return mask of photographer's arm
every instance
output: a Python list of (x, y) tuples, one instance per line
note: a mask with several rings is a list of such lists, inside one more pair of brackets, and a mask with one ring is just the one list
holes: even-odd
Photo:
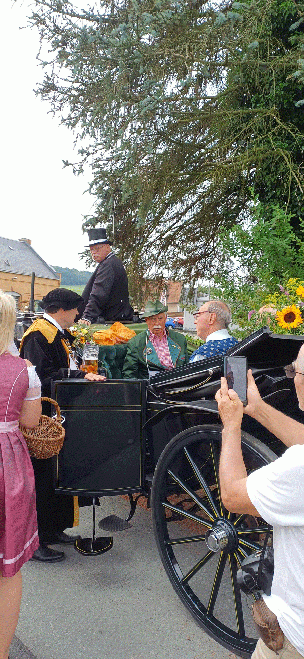
[(248, 371), (248, 388), (247, 393), (248, 401), (248, 405), (244, 408), (244, 412), (259, 422), (279, 439), (288, 447), (298, 444), (304, 444), (304, 425), (289, 417), (274, 408), (263, 401), (260, 395), (251, 371)]
[(255, 516), (260, 515), (253, 505), (248, 495), (246, 486), (247, 474), (242, 454), (241, 443), (241, 426), (243, 414), (243, 405), (236, 393), (232, 389), (228, 390), (227, 382), (225, 378), (221, 378), (221, 389), (217, 392), (215, 397), (217, 401), (222, 422), (223, 422), (222, 441), (219, 470), (220, 485), (222, 501), (226, 509), (232, 512), (245, 513)]

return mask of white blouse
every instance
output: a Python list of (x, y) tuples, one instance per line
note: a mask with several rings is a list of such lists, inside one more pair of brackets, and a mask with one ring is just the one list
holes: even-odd
[(26, 395), (25, 400), (35, 400), (41, 397), (41, 383), (39, 378), (36, 372), (36, 367), (32, 365), (27, 367), (29, 379), (29, 387)]
[[(33, 365), (27, 367), (29, 380), (29, 387), (26, 395), (25, 400), (35, 400), (41, 397), (41, 383), (39, 378), (36, 372), (36, 367)], [(12, 355), (18, 357), (20, 356), (17, 347), (13, 341), (8, 348), (8, 352)]]

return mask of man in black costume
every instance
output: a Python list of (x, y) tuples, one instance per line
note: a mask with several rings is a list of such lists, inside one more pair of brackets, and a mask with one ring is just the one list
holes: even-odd
[(92, 323), (102, 323), (106, 321), (129, 321), (133, 319), (133, 310), (129, 302), (128, 281), (126, 272), (122, 262), (116, 256), (112, 250), (110, 241), (107, 239), (105, 227), (88, 230), (89, 242), (89, 246), (93, 260), (99, 263), (97, 267), (86, 286), (82, 294), (84, 302), (80, 310), (81, 320), (83, 324), (89, 325)]
[[(73, 360), (71, 347), (74, 340), (73, 335), (66, 329), (73, 324), (79, 306), (83, 301), (82, 297), (72, 291), (62, 288), (54, 289), (44, 297), (41, 305), (45, 312), (43, 318), (36, 319), (29, 329), (25, 333), (21, 341), (20, 352), (21, 357), (28, 359), (34, 364), (42, 386), (42, 396), (51, 396), (51, 381), (71, 377), (85, 377), (83, 372), (79, 370)], [(71, 496), (55, 494), (53, 486), (53, 475), (52, 458), (46, 459), (32, 459), (35, 476), (37, 514), (40, 545), (34, 554), (32, 559), (47, 562), (53, 562), (63, 560), (65, 553), (49, 548), (46, 543), (74, 543), (75, 537), (64, 533), (64, 529), (72, 527), (74, 520), (74, 502)], [(104, 377), (90, 373), (85, 375), (87, 380), (104, 380)]]

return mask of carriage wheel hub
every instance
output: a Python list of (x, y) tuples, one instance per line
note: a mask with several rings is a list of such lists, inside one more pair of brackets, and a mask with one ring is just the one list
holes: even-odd
[(220, 518), (216, 520), (214, 524), (212, 529), (206, 537), (206, 544), (209, 550), (215, 552), (224, 550), (229, 551), (236, 549), (237, 545), (237, 535), (235, 530), (232, 524), (228, 520)]

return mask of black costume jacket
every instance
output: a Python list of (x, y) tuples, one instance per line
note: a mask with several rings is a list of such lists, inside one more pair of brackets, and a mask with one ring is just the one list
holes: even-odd
[[(37, 319), (23, 336), (20, 348), (20, 355), (34, 364), (42, 385), (42, 395), (50, 397), (51, 393), (51, 381), (68, 377), (84, 377), (84, 373), (80, 371), (69, 370), (69, 352), (67, 346), (64, 342), (64, 335), (72, 345), (74, 338), (66, 329), (63, 333), (46, 319)], [(40, 459), (32, 458), (35, 477), (37, 517), (38, 521), (38, 531), (40, 542), (51, 542), (65, 529), (73, 526), (74, 518), (74, 503), (72, 497), (61, 494), (55, 494), (53, 484), (53, 459)]]
[(36, 320), (22, 338), (20, 349), (20, 356), (30, 361), (35, 365), (37, 373), (41, 381), (42, 389), (42, 396), (51, 396), (51, 384), (52, 380), (60, 380), (69, 376), (75, 378), (80, 377), (84, 378), (84, 372), (77, 370), (73, 370), (69, 371), (69, 354), (67, 348), (64, 343), (64, 337), (66, 337), (71, 345), (75, 339), (71, 333), (66, 330), (63, 333), (51, 323), (44, 318)]
[(92, 322), (90, 323), (98, 322), (98, 318), (101, 317), (99, 322), (108, 321), (120, 321), (133, 319), (133, 310), (129, 302), (128, 281), (126, 272), (122, 262), (111, 252), (97, 267), (87, 284), (82, 294), (84, 301), (81, 309), (82, 317)]

